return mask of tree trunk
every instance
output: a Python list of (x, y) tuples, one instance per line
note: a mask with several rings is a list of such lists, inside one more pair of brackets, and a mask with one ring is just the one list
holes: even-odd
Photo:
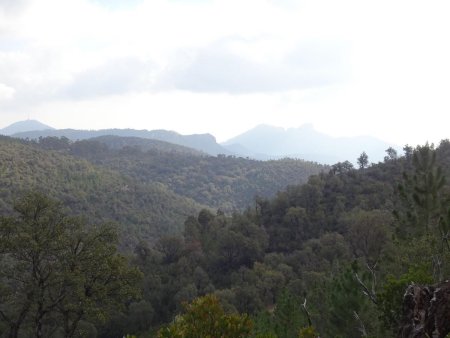
[(80, 321), (83, 316), (84, 312), (82, 311), (78, 313), (77, 313), (75, 317), (71, 322), (70, 319), (70, 313), (65, 311), (64, 316), (64, 338), (72, 338), (75, 334), (77, 328)]
[(39, 302), (36, 316), (35, 321), (36, 328), (35, 330), (36, 338), (42, 338), (43, 336), (43, 319), (45, 314), (44, 307), (42, 302)]
[(426, 286), (410, 285), (407, 289), (403, 301), (403, 314), (399, 331), (398, 338), (445, 338), (450, 332), (450, 279), (436, 285), (430, 286)]
[(11, 325), (10, 328), (8, 336), (8, 338), (17, 338), (18, 336), (19, 330), (19, 326), (17, 325)]
[(20, 328), (29, 310), (30, 304), (31, 303), (26, 303), (22, 309), (16, 321), (14, 321), (8, 320), (9, 328), (8, 338), (16, 338), (18, 337)]

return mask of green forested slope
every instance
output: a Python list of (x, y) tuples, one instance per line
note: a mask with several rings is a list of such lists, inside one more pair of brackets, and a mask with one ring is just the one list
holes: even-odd
[(11, 200), (28, 190), (35, 189), (42, 190), (59, 199), (72, 211), (97, 220), (111, 219), (124, 225), (129, 230), (123, 239), (125, 244), (129, 236), (135, 243), (138, 237), (144, 240), (166, 233), (181, 231), (184, 219), (202, 206), (217, 208), (227, 211), (242, 210), (253, 204), (255, 196), (270, 197), (289, 185), (305, 182), (310, 175), (318, 172), (325, 167), (313, 163), (289, 159), (264, 162), (226, 156), (207, 156), (188, 148), (160, 141), (104, 136), (97, 140), (88, 140), (73, 142), (63, 138), (46, 138), (33, 142), (3, 137), (0, 142), (0, 198), (0, 209), (6, 210)]
[(10, 211), (12, 201), (25, 192), (31, 190), (39, 190), (62, 201), (64, 205), (70, 209), (72, 213), (83, 215), (93, 221), (99, 222), (109, 220), (115, 221), (121, 225), (122, 243), (135, 243), (138, 239), (146, 240), (158, 237), (163, 233), (180, 232), (185, 217), (199, 209), (200, 205), (189, 199), (177, 195), (161, 184), (149, 182), (144, 184), (121, 174), (92, 164), (85, 160), (50, 150), (45, 150), (33, 144), (4, 137), (0, 139), (0, 212), (4, 214)]
[[(205, 210), (186, 220), (183, 236), (164, 236), (151, 248), (141, 244), (136, 249), (136, 263), (144, 274), (142, 310), (147, 309), (147, 316), (133, 329), (136, 307), (107, 327), (102, 335), (106, 337), (114, 333), (135, 332), (144, 337), (149, 337), (164, 323), (170, 322), (181, 310), (183, 301), (191, 301), (206, 294), (215, 294), (228, 311), (251, 314), (254, 325), (252, 334), (245, 337), (304, 337), (298, 333), (311, 322), (321, 337), (359, 338), (363, 335), (369, 337), (395, 337), (402, 314), (402, 299), (408, 283), (435, 283), (450, 277), (450, 248), (447, 240), (450, 227), (450, 183), (441, 177), (450, 174), (450, 142), (444, 140), (436, 149), (428, 145), (413, 149), (405, 147), (406, 155), (398, 158), (393, 152), (381, 163), (356, 170), (349, 162), (335, 164), (329, 172), (311, 177), (306, 184), (290, 187), (272, 199), (258, 199), (253, 207), (229, 217), (221, 213), (214, 214)], [(307, 304), (309, 317), (302, 305)]]
[(148, 144), (143, 148), (136, 139), (104, 138), (100, 140), (89, 140), (76, 142), (69, 145), (67, 153), (82, 157), (94, 163), (132, 177), (144, 184), (151, 182), (160, 182), (178, 194), (192, 199), (202, 204), (228, 211), (242, 210), (253, 203), (256, 196), (265, 197), (273, 197), (279, 190), (283, 190), (289, 185), (301, 184), (307, 181), (308, 177), (328, 168), (316, 163), (292, 159), (286, 159), (270, 161), (260, 161), (221, 155), (216, 157), (212, 156), (195, 154), (177, 149), (149, 148)]
[(147, 139), (136, 137), (123, 137), (110, 135), (92, 138), (90, 141), (97, 141), (108, 146), (108, 148), (119, 150), (124, 148), (131, 147), (138, 148), (145, 152), (148, 151), (152, 151), (174, 153), (180, 153), (188, 155), (197, 156), (205, 155), (206, 153), (184, 146), (163, 141), (154, 139)]
[[(302, 185), (292, 185), (272, 198), (259, 197), (245, 210), (228, 214), (204, 209), (199, 212), (194, 203), (191, 210), (188, 202), (157, 182), (162, 177), (189, 181), (199, 167), (213, 181), (234, 171), (239, 178), (248, 169), (252, 174), (261, 173), (260, 168), (239, 166), (241, 159), (179, 156), (174, 157), (163, 151), (142, 151), (134, 146), (112, 151), (103, 143), (88, 141), (69, 143), (56, 139), (54, 144), (20, 142), (5, 138), (1, 142), (0, 190), (2, 214), (8, 214), (11, 200), (22, 192), (37, 187), (60, 199), (74, 212), (89, 217), (91, 222), (112, 217), (122, 224), (122, 237), (134, 254), (129, 261), (142, 272), (141, 299), (124, 303), (123, 309), (116, 309), (110, 321), (92, 320), (97, 337), (119, 337), (130, 333), (142, 337), (155, 337), (161, 327), (171, 322), (182, 310), (182, 304), (211, 293), (214, 298), (201, 298), (193, 304), (202, 303), (206, 299), (219, 299), (226, 312), (248, 313), (253, 324), (242, 337), (277, 338), (306, 337), (307, 332), (318, 332), (321, 337), (392, 337), (397, 335), (402, 313), (402, 301), (406, 286), (411, 282), (429, 284), (440, 282), (450, 276), (450, 181), (444, 179), (450, 175), (450, 141), (444, 141), (437, 147), (426, 145), (415, 148), (405, 147), (405, 156), (399, 157), (391, 150), (383, 162), (355, 169), (350, 162), (336, 163), (328, 171), (312, 176)], [(189, 214), (183, 226), (170, 220)], [(160, 333), (184, 329), (176, 325)], [(166, 224), (173, 224), (171, 234)], [(204, 183), (197, 177), (197, 186)], [(210, 313), (208, 307), (200, 311)], [(153, 236), (154, 241), (144, 241)]]

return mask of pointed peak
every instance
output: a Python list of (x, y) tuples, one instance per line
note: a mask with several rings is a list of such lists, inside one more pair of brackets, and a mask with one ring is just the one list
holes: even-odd
[(0, 134), (7, 135), (12, 135), (16, 133), (41, 130), (44, 130), (55, 129), (50, 126), (44, 124), (36, 120), (28, 119), (27, 120), (19, 121), (12, 124), (2, 129), (0, 129)]

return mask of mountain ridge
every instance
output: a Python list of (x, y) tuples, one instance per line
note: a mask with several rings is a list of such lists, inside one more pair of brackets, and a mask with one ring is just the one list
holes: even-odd
[(355, 161), (358, 156), (364, 151), (368, 154), (371, 161), (376, 162), (382, 161), (384, 157), (386, 149), (390, 147), (400, 150), (398, 146), (383, 141), (371, 136), (341, 137), (335, 137), (316, 131), (312, 124), (306, 124), (296, 128), (285, 128), (266, 125), (259, 125), (220, 144), (227, 149), (237, 151), (242, 156), (258, 157), (263, 159), (288, 157), (301, 158), (306, 160), (329, 164), (348, 160)]
[(67, 129), (35, 130), (16, 133), (9, 136), (25, 139), (39, 139), (39, 137), (66, 137), (73, 141), (89, 139), (97, 137), (106, 136), (135, 137), (146, 139), (152, 139), (166, 142), (190, 148), (215, 156), (219, 154), (232, 155), (232, 153), (217, 143), (215, 137), (210, 134), (202, 134), (182, 135), (177, 132), (159, 129), (160, 130), (151, 130), (117, 129), (87, 130)]
[[(274, 160), (289, 157), (326, 164), (331, 164), (348, 160), (354, 163), (363, 151), (367, 153), (370, 161), (375, 163), (383, 160), (387, 148), (391, 147), (401, 152), (401, 148), (371, 136), (339, 137), (334, 137), (316, 130), (312, 124), (305, 124), (299, 127), (289, 128), (278, 127), (265, 124), (258, 125), (253, 128), (222, 143), (218, 143), (215, 137), (210, 133), (200, 134), (183, 135), (174, 131), (160, 129), (152, 130), (121, 129), (120, 128), (93, 130), (67, 129), (54, 129), (35, 120), (17, 122), (1, 130), (0, 132), (13, 137), (25, 139), (38, 139), (42, 137), (65, 137), (73, 141), (109, 136), (146, 139), (167, 142), (172, 144), (189, 148), (202, 153), (214, 156), (221, 155), (229, 155), (260, 160)], [(134, 141), (130, 143), (143, 145), (143, 141)]]
[(4, 128), (0, 129), (0, 134), (3, 135), (10, 136), (14, 134), (22, 132), (26, 132), (32, 130), (40, 131), (45, 130), (54, 130), (54, 128), (50, 126), (40, 122), (40, 121), (28, 119), (28, 120), (19, 121), (11, 124)]

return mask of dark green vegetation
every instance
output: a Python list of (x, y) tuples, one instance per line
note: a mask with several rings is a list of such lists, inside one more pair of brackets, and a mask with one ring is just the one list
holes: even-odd
[[(254, 202), (255, 196), (270, 197), (290, 185), (306, 182), (309, 176), (327, 168), (315, 163), (289, 159), (265, 162), (220, 155), (216, 157), (202, 154), (190, 148), (155, 140), (104, 136), (96, 139), (72, 142), (65, 138), (45, 138), (35, 142), (26, 142), (5, 138), (0, 143), (0, 158), (5, 168), (0, 172), (7, 171), (6, 177), (12, 186), (7, 191), (16, 191), (21, 188), (21, 179), (31, 181), (33, 187), (49, 187), (46, 180), (52, 180), (50, 187), (54, 188), (52, 192), (67, 204), (66, 198), (74, 197), (72, 203), (79, 203), (80, 195), (89, 200), (83, 211), (95, 213), (108, 212), (101, 215), (126, 224), (140, 224), (140, 230), (148, 224), (159, 227), (159, 231), (174, 229), (179, 232), (186, 216), (200, 210), (201, 206), (221, 209), (225, 211), (242, 210)], [(101, 204), (111, 202), (110, 197), (102, 196), (102, 190), (107, 190), (104, 195), (113, 194), (111, 189), (121, 193), (113, 197), (120, 200), (127, 199), (118, 206)], [(69, 189), (67, 196), (61, 196), (60, 192)], [(111, 214), (111, 208), (119, 209)], [(124, 215), (116, 215), (119, 211)]]
[(252, 323), (247, 315), (230, 314), (226, 314), (217, 297), (210, 295), (193, 300), (193, 303), (186, 306), (186, 313), (177, 317), (173, 323), (169, 326), (160, 330), (157, 338), (182, 337), (188, 338), (207, 337), (219, 337), (236, 338), (249, 336), (252, 331)]
[(180, 196), (171, 191), (165, 186), (157, 182), (150, 182), (144, 185), (130, 177), (111, 170), (94, 165), (88, 161), (71, 156), (59, 151), (49, 150), (35, 144), (2, 137), (0, 141), (0, 211), (5, 215), (12, 211), (11, 205), (14, 200), (29, 190), (39, 190), (61, 201), (74, 214), (82, 215), (93, 222), (100, 222), (112, 220), (120, 223), (121, 241), (123, 245), (129, 246), (141, 239), (150, 241), (164, 233), (170, 233), (179, 232), (184, 219), (189, 215), (199, 210), (201, 206), (194, 201)]
[[(162, 183), (177, 194), (194, 200), (204, 205), (227, 212), (242, 210), (254, 202), (255, 196), (272, 197), (280, 190), (284, 189), (289, 185), (299, 184), (307, 181), (308, 177), (326, 168), (315, 163), (298, 160), (288, 159), (273, 161), (259, 161), (222, 155), (216, 157), (194, 154), (190, 149), (178, 146), (164, 149), (162, 146), (150, 148), (150, 144), (136, 143), (136, 139), (111, 137), (104, 137), (92, 140), (79, 141), (69, 145), (67, 153), (84, 158), (95, 164), (131, 177), (141, 184), (147, 185), (156, 182)], [(137, 139), (147, 142), (149, 140)], [(124, 142), (118, 145), (118, 141)]]
[(186, 219), (184, 236), (163, 236), (153, 248), (142, 244), (136, 248), (136, 263), (144, 274), (143, 298), (153, 310), (147, 316), (147, 330), (133, 330), (116, 324), (129, 322), (134, 315), (115, 321), (114, 332), (134, 332), (141, 336), (151, 336), (151, 327), (158, 328), (160, 323), (169, 322), (181, 309), (181, 303), (211, 293), (218, 297), (226, 311), (250, 314), (253, 324), (252, 337), (292, 337), (319, 332), (322, 337), (396, 337), (402, 310), (402, 299), (406, 286), (413, 281), (417, 283), (434, 283), (450, 275), (448, 240), (449, 186), (442, 177), (449, 175), (450, 143), (445, 140), (435, 151), (430, 145), (413, 149), (406, 147), (406, 156), (400, 158), (390, 149), (383, 163), (355, 169), (349, 162), (335, 164), (329, 172), (311, 177), (307, 184), (288, 188), (274, 199), (258, 199), (255, 205), (244, 212), (229, 216), (204, 210), (196, 216)]
[(45, 337), (56, 336), (60, 337), (89, 336), (95, 335), (95, 324), (104, 321), (111, 312), (123, 308), (125, 303), (130, 301), (139, 295), (138, 283), (141, 275), (137, 268), (131, 268), (125, 258), (117, 253), (117, 234), (111, 225), (88, 226), (83, 219), (65, 216), (60, 204), (40, 194), (31, 193), (16, 202), (14, 217), (1, 217), (0, 222), (0, 262), (2, 268), (0, 272), (0, 332), (9, 337)]
[[(140, 300), (130, 300), (108, 313), (108, 321), (93, 321), (98, 337), (121, 337), (129, 333), (141, 337), (188, 337), (193, 332), (234, 337), (327, 337), (396, 337), (401, 317), (402, 299), (406, 286), (411, 283), (435, 283), (450, 276), (450, 249), (448, 241), (450, 226), (450, 186), (444, 177), (450, 177), (450, 141), (443, 141), (437, 149), (428, 145), (415, 148), (405, 147), (405, 156), (399, 158), (393, 149), (389, 149), (383, 163), (369, 165), (366, 156), (360, 158), (360, 169), (355, 169), (350, 162), (336, 163), (329, 171), (314, 175), (303, 185), (292, 185), (277, 194), (275, 198), (258, 197), (247, 209), (230, 214), (206, 208), (186, 218), (182, 231), (161, 232), (155, 241), (143, 240), (133, 246), (130, 263), (142, 272)], [(179, 167), (200, 168), (205, 171), (218, 172), (225, 165), (223, 176), (230, 174), (234, 165), (246, 160), (223, 157), (213, 158), (210, 164), (202, 163), (207, 157), (177, 153), (176, 164), (162, 161), (170, 156), (164, 151), (143, 151), (135, 148), (113, 149), (97, 141), (68, 142), (60, 139), (50, 139), (39, 144), (23, 144), (11, 141), (19, 149), (34, 149), (37, 159), (45, 154), (79, 163), (113, 176), (107, 183), (113, 184), (116, 179), (128, 179), (142, 189), (149, 184), (148, 177), (174, 177)], [(159, 160), (158, 168), (173, 174), (161, 173), (151, 165)], [(50, 192), (64, 197), (57, 188)], [(185, 173), (178, 180), (190, 180)], [(106, 209), (111, 201), (105, 200), (103, 205)], [(110, 199), (121, 198), (117, 192)]]

